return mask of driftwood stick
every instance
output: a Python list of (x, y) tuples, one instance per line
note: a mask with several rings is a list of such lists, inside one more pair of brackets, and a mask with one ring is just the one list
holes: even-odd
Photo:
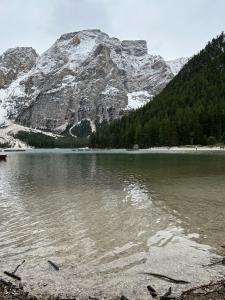
[(157, 294), (155, 289), (150, 285), (148, 285), (147, 288), (150, 294), (153, 298), (157, 297)]
[(14, 274), (15, 274), (20, 267), (25, 263), (25, 260), (23, 260), (23, 262), (17, 266), (13, 272), (11, 273)]
[(122, 295), (120, 298), (122, 300), (130, 300), (128, 298)]
[(172, 288), (170, 287), (166, 293), (162, 296), (161, 295), (160, 300), (174, 300), (178, 298), (171, 296), (172, 292)]
[(59, 271), (59, 267), (53, 262), (49, 260), (48, 259), (48, 263), (56, 270)]
[(170, 296), (172, 292), (172, 288), (170, 286), (169, 289), (163, 296), (166, 297)]
[(17, 281), (21, 281), (21, 278), (18, 276), (12, 273), (5, 271), (4, 270), (4, 274), (8, 276), (13, 278), (14, 279), (19, 280)]
[(194, 287), (182, 292), (182, 296), (186, 294), (192, 293), (192, 292), (197, 290), (199, 289), (203, 289), (212, 287), (217, 285), (224, 284), (225, 282), (225, 280), (220, 280), (222, 281), (214, 282), (215, 283), (211, 282), (208, 284), (201, 285), (196, 287)]
[(180, 280), (169, 277), (161, 274), (155, 273), (144, 272), (141, 274), (144, 274), (156, 277), (157, 278), (165, 280), (178, 284), (187, 284), (191, 282), (189, 282), (184, 280)]

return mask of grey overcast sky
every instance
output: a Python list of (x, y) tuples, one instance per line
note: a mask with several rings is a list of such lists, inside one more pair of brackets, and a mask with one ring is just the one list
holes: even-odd
[(113, 36), (123, 39), (145, 39), (148, 43), (149, 53), (155, 54), (159, 54), (167, 59), (190, 56), (199, 51), (211, 39), (225, 30), (225, 0), (0, 0), (0, 54), (9, 48), (19, 46), (31, 46), (41, 53), (48, 49), (51, 45), (61, 34), (84, 29), (97, 28)]

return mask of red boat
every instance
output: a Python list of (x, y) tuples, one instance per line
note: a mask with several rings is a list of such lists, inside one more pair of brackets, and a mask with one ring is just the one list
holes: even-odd
[(0, 161), (6, 161), (7, 155), (3, 154), (0, 154)]

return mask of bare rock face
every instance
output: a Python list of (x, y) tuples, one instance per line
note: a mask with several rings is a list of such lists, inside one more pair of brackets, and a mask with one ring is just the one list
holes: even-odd
[[(154, 95), (160, 92), (174, 76), (168, 64), (159, 56), (149, 55), (145, 41), (121, 41), (115, 38), (111, 38), (99, 30), (86, 30), (78, 32), (63, 34), (45, 53), (38, 57), (32, 48), (23, 48), (28, 50), (21, 56), (16, 54), (19, 48), (14, 48), (15, 56), (12, 49), (7, 51), (10, 58), (7, 69), (15, 74), (6, 78), (0, 75), (0, 116), (2, 112), (10, 118), (23, 125), (39, 129), (62, 132), (66, 127), (78, 124), (83, 120), (89, 120), (93, 130), (96, 123), (100, 123), (104, 120), (111, 120), (121, 116), (129, 109), (133, 109), (128, 101), (133, 93), (143, 91), (138, 95), (149, 95), (149, 99)], [(0, 60), (0, 67), (3, 60), (4, 54)], [(8, 88), (1, 89), (3, 86)], [(4, 65), (6, 61), (4, 57)]]
[(145, 40), (137, 40), (135, 41), (125, 40), (121, 42), (122, 50), (122, 51), (128, 55), (139, 56), (147, 55), (148, 54), (147, 43)]

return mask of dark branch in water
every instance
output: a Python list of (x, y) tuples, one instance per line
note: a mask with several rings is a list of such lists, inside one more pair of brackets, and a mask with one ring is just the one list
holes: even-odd
[(148, 285), (147, 288), (150, 294), (153, 298), (157, 297), (157, 295), (156, 291), (152, 286)]
[(160, 300), (174, 300), (178, 298), (171, 296), (172, 290), (171, 286), (166, 293), (162, 296), (161, 295)]
[(23, 262), (17, 266), (13, 272), (11, 273), (14, 274), (15, 274), (20, 267), (25, 263), (25, 260), (23, 260)]
[(13, 274), (14, 273), (12, 273), (5, 271), (4, 270), (4, 274), (8, 276), (13, 278), (14, 279), (19, 280), (17, 281), (21, 281), (21, 277), (18, 276)]
[(183, 280), (178, 280), (164, 275), (156, 273), (142, 272), (144, 273), (140, 273), (143, 274), (153, 276), (157, 278), (165, 280), (170, 281), (177, 284), (186, 284), (190, 283), (190, 282)]
[(162, 296), (166, 297), (170, 296), (172, 292), (172, 288), (170, 286), (169, 290)]
[(48, 259), (48, 263), (56, 270), (59, 271), (59, 267), (53, 262), (49, 260)]
[(220, 281), (212, 283), (214, 282), (211, 282), (208, 284), (201, 285), (196, 287), (191, 288), (183, 292), (182, 292), (181, 296), (192, 293), (197, 290), (201, 289), (208, 288), (222, 284), (224, 285), (225, 283), (225, 281), (223, 280)]

